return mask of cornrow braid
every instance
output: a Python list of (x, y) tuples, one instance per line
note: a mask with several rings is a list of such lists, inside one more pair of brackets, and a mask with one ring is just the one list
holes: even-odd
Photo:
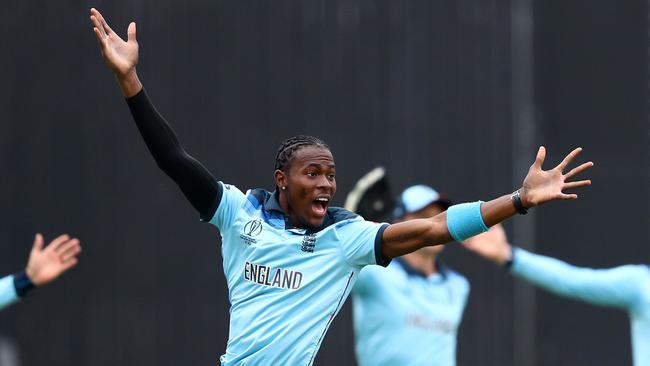
[(280, 170), (284, 171), (293, 157), (296, 151), (304, 147), (311, 146), (320, 147), (329, 150), (330, 148), (325, 142), (315, 137), (306, 135), (298, 135), (285, 139), (278, 149), (276, 154), (275, 165), (275, 170)]

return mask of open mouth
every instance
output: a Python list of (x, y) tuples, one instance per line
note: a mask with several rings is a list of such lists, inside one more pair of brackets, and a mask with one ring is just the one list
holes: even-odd
[(327, 211), (327, 209), (329, 205), (329, 198), (327, 197), (317, 197), (312, 203), (312, 210), (315, 216), (320, 217), (324, 217)]

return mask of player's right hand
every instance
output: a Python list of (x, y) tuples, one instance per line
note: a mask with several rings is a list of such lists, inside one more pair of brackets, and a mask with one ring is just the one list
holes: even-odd
[(94, 32), (99, 44), (101, 53), (107, 65), (115, 74), (120, 79), (126, 78), (130, 74), (135, 73), (135, 68), (138, 62), (139, 56), (139, 49), (136, 37), (136, 25), (133, 21), (129, 24), (127, 32), (128, 37), (126, 42), (112, 30), (100, 12), (96, 9), (92, 7), (90, 19), (93, 25)]

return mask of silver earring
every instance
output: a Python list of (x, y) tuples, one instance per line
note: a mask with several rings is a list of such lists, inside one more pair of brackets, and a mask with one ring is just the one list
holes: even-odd
[(286, 187), (284, 186), (283, 185), (282, 190), (286, 190)]

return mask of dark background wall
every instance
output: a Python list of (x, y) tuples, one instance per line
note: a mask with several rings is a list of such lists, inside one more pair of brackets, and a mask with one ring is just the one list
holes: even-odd
[[(458, 201), (486, 199), (512, 191), (525, 170), (513, 175), (513, 134), (519, 123), (512, 118), (511, 3), (497, 0), (419, 1), (155, 1), (128, 1), (8, 2), (0, 14), (0, 165), (4, 171), (0, 184), (0, 270), (6, 274), (24, 266), (34, 232), (41, 231), (49, 238), (65, 231), (82, 238), (84, 251), (79, 267), (56, 282), (31, 294), (28, 300), (0, 313), (0, 333), (18, 345), (23, 365), (147, 365), (214, 364), (224, 350), (228, 331), (228, 302), (220, 262), (218, 234), (214, 228), (200, 223), (196, 214), (171, 181), (156, 168), (138, 134), (113, 79), (101, 60), (88, 18), (91, 5), (100, 8), (116, 31), (124, 34), (129, 20), (137, 21), (141, 54), (139, 73), (153, 101), (174, 126), (186, 148), (221, 179), (242, 187), (271, 187), (274, 151), (283, 138), (300, 133), (314, 134), (329, 142), (337, 160), (340, 205), (357, 178), (377, 164), (386, 166), (396, 190), (418, 182), (430, 183)], [(581, 265), (606, 266), (650, 261), (649, 211), (650, 163), (648, 109), (648, 10), (645, 1), (536, 3), (534, 8), (535, 144), (547, 145), (553, 163), (576, 145), (585, 147), (584, 159), (594, 160), (593, 186), (582, 192), (580, 201), (553, 203), (522, 219), (534, 222), (537, 250)], [(625, 315), (614, 310), (595, 308), (539, 293), (537, 300), (534, 340), (538, 350), (529, 356), (540, 365), (619, 365), (630, 362), (629, 331)], [(513, 282), (508, 275), (453, 246), (446, 250), (447, 262), (470, 278), (472, 293), (459, 338), (459, 365), (514, 365)], [(317, 365), (354, 365), (350, 307), (348, 303), (332, 326), (317, 359)]]
[[(650, 124), (648, 118), (648, 1), (600, 1), (588, 3), (583, 1), (536, 2), (536, 63), (539, 142), (549, 141), (550, 146), (566, 146), (575, 141), (585, 147), (597, 165), (591, 174), (594, 184), (583, 196), (584, 200), (574, 205), (553, 205), (540, 211), (538, 217), (538, 250), (584, 266), (604, 267), (627, 263), (647, 263), (650, 258)], [(538, 300), (538, 332), (538, 361), (544, 365), (618, 365), (631, 364), (628, 318), (624, 313), (613, 310), (588, 306), (540, 293)]]

